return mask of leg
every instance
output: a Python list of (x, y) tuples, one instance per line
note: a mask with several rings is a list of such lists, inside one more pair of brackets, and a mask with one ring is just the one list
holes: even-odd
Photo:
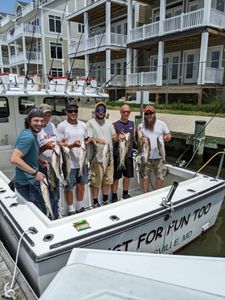
[(112, 186), (112, 193), (114, 194), (115, 193), (116, 194), (118, 190), (119, 179), (114, 179)]
[(156, 182), (156, 188), (159, 189), (164, 187), (164, 181), (160, 179), (157, 179)]
[(142, 181), (142, 185), (144, 192), (144, 193), (149, 192), (149, 182), (148, 178), (143, 178)]
[(123, 190), (128, 191), (130, 182), (130, 178), (124, 176), (123, 179)]
[(64, 191), (65, 199), (68, 206), (74, 205), (73, 204), (73, 194), (72, 190), (68, 189), (65, 188)]

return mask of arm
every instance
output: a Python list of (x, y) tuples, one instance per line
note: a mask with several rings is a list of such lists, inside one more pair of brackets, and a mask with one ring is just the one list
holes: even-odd
[(172, 138), (172, 136), (170, 132), (169, 132), (165, 134), (164, 133), (163, 139), (165, 142), (169, 142)]
[(39, 170), (36, 170), (31, 167), (22, 159), (24, 155), (20, 150), (16, 149), (15, 149), (12, 154), (11, 159), (10, 157), (10, 162), (17, 167), (26, 172), (32, 175), (35, 174), (34, 176), (39, 180), (41, 181), (42, 180), (46, 177), (45, 176), (43, 173), (39, 172), (36, 172)]

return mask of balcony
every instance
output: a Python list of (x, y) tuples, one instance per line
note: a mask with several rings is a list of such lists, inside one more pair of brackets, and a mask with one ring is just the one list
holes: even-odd
[(41, 29), (39, 25), (34, 25), (27, 23), (23, 23), (25, 24), (20, 24), (20, 25), (15, 27), (14, 30), (9, 31), (11, 32), (7, 32), (4, 38), (6, 39), (4, 40), (8, 42), (14, 39), (24, 35), (28, 36), (37, 35), (37, 34), (40, 35), (41, 31)]
[(15, 16), (9, 15), (6, 16), (0, 20), (0, 27), (2, 27), (12, 20), (14, 17)]
[(1, 62), (0, 60), (1, 65), (6, 66), (10, 65), (9, 64), (9, 58), (4, 56), (3, 55)]
[(152, 71), (150, 72), (132, 73), (127, 76), (127, 85), (130, 86), (147, 86), (156, 85), (157, 73), (156, 71)]
[[(122, 74), (113, 75), (112, 73), (111, 78), (112, 78), (110, 82), (109, 81), (109, 86), (116, 86), (114, 87), (118, 86), (119, 87), (126, 86), (126, 75), (120, 75)], [(113, 77), (114, 76), (116, 77)]]
[(78, 46), (78, 42), (75, 42), (69, 45), (69, 55), (71, 55), (75, 53), (80, 54), (84, 52), (85, 51), (89, 51), (96, 52), (98, 48), (109, 46), (114, 47), (126, 47), (126, 42), (127, 36), (122, 34), (112, 33), (111, 34), (111, 40), (110, 44), (107, 43), (106, 38), (106, 34), (104, 33), (105, 34), (101, 34), (88, 38), (85, 44), (84, 40), (82, 40)]
[(224, 68), (219, 68), (219, 69), (207, 67), (206, 68), (205, 82), (211, 84), (223, 84), (224, 72)]
[(30, 60), (30, 63), (37, 64), (41, 64), (42, 62), (42, 57), (41, 52), (30, 51), (26, 51), (26, 54), (23, 53), (25, 52), (18, 52), (17, 54), (11, 55), (10, 59), (10, 63), (11, 65), (15, 65), (19, 64), (26, 63)]
[(130, 32), (130, 43), (148, 39), (153, 38), (157, 36), (180, 32), (191, 29), (204, 26), (206, 25), (211, 26), (217, 28), (225, 28), (225, 14), (215, 9), (211, 9), (210, 14), (210, 19), (208, 23), (203, 25), (204, 9), (205, 8), (201, 9), (182, 14), (174, 17), (165, 19), (163, 22), (163, 26), (162, 33), (160, 33), (159, 26), (160, 22), (156, 22), (134, 28)]

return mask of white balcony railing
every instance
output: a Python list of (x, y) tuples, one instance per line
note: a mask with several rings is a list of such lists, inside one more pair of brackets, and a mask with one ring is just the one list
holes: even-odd
[(111, 77), (112, 78), (110, 82), (109, 83), (110, 86), (125, 86), (126, 84), (126, 75), (117, 74), (116, 76), (112, 74)]
[(42, 59), (42, 55), (41, 52), (32, 51), (30, 52), (31, 51), (26, 51), (26, 59), (32, 61), (33, 63), (33, 61), (37, 63), (41, 63)]
[[(163, 32), (160, 34), (163, 35), (170, 33), (174, 33), (180, 31), (188, 30), (193, 28), (200, 27), (207, 25), (213, 26), (217, 28), (221, 28), (225, 29), (225, 13), (222, 12), (215, 9), (211, 9), (210, 14), (210, 19), (207, 24), (203, 24), (204, 12), (204, 8), (186, 13), (182, 13), (182, 14), (174, 17), (165, 19), (163, 22)], [(156, 22), (134, 28), (130, 32), (130, 42), (134, 42), (143, 40), (155, 37), (160, 35), (159, 30), (159, 22)]]
[(106, 34), (104, 32), (103, 36), (102, 34), (96, 35), (87, 39), (86, 44), (85, 44), (84, 40), (81, 41), (78, 47), (78, 42), (74, 42), (70, 44), (69, 49), (69, 54), (73, 54), (77, 52), (77, 53), (87, 51), (94, 49), (97, 51), (97, 49), (101, 47), (110, 46), (126, 47), (126, 44), (127, 36), (122, 34), (112, 33), (111, 34), (111, 40), (110, 45), (107, 44), (106, 38)]
[(42, 59), (42, 57), (41, 52), (31, 51), (33, 52), (28, 51), (27, 50), (25, 55), (24, 52), (18, 52), (17, 54), (11, 55), (10, 60), (9, 59), (10, 64), (16, 64), (28, 62), (29, 59), (32, 63), (41, 63)]
[(5, 65), (9, 65), (9, 58), (4, 56), (3, 55), (1, 64), (5, 66)]
[(10, 56), (10, 64), (16, 64), (24, 62), (25, 58), (24, 53), (22, 52), (20, 52), (16, 54)]
[(156, 85), (157, 73), (156, 71), (151, 71), (153, 72), (146, 72), (136, 73), (132, 73), (128, 75), (128, 80), (127, 85), (130, 86), (145, 86)]
[(206, 83), (217, 84), (223, 84), (224, 72), (224, 68), (220, 68), (218, 69), (214, 68), (206, 67), (205, 80)]
[(24, 16), (30, 12), (34, 9), (34, 3), (32, 0), (32, 2), (28, 4), (24, 7), (22, 9), (22, 16)]
[(6, 16), (0, 20), (0, 27), (2, 27), (13, 19), (13, 16), (12, 15), (8, 15)]

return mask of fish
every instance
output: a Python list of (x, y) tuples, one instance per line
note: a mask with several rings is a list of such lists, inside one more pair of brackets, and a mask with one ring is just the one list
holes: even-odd
[(48, 180), (50, 189), (53, 193), (54, 197), (54, 200), (58, 202), (59, 201), (58, 190), (58, 179), (52, 166), (50, 162), (48, 165)]
[(70, 155), (70, 150), (69, 148), (64, 146), (60, 146), (60, 150), (61, 154), (60, 158), (61, 160), (61, 171), (62, 177), (63, 177), (65, 182), (68, 184), (70, 180), (69, 178), (71, 169), (71, 167), (70, 160), (71, 162)]
[(78, 177), (83, 176), (83, 169), (86, 162), (87, 152), (87, 148), (84, 140), (81, 144), (80, 150), (79, 161), (79, 165), (80, 169), (79, 170)]
[(46, 178), (42, 181), (41, 180), (40, 186), (42, 194), (46, 208), (47, 212), (47, 216), (49, 217), (50, 215), (52, 219), (54, 219), (54, 215), (52, 210), (50, 198), (48, 184)]
[(130, 145), (131, 139), (131, 133), (129, 132), (125, 134), (125, 138), (124, 140), (120, 140), (119, 143), (118, 147), (119, 149), (119, 164), (117, 169), (120, 170), (126, 169), (125, 162), (125, 160), (127, 156)]
[(150, 139), (149, 138), (145, 136), (145, 141), (143, 144), (141, 140), (143, 135), (141, 131), (139, 130), (138, 129), (137, 134), (138, 138), (139, 150), (141, 156), (140, 165), (140, 169), (143, 175), (144, 174), (146, 173), (146, 168), (148, 164), (149, 157), (151, 149)]
[(91, 143), (92, 145), (91, 154), (89, 158), (90, 159), (90, 163), (102, 163), (103, 167), (103, 172), (105, 176), (105, 174), (109, 165), (110, 165), (112, 158), (112, 156), (110, 146), (108, 143), (104, 144), (97, 143), (96, 141), (92, 141)]
[(157, 142), (159, 153), (164, 163), (166, 163), (166, 157), (165, 146), (164, 141), (162, 137), (163, 136), (161, 136), (157, 138)]

